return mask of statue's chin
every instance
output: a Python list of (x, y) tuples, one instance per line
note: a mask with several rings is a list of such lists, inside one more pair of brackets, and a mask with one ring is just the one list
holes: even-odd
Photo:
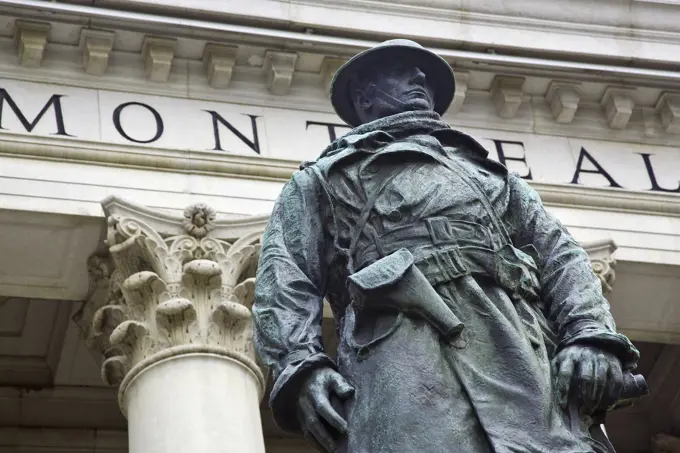
[(414, 111), (432, 111), (434, 110), (428, 101), (417, 99), (419, 100), (412, 100), (406, 103), (400, 108), (394, 108), (384, 111), (380, 111), (376, 116), (370, 116), (362, 118), (364, 124), (365, 123), (381, 118), (383, 118), (402, 113)]
[(429, 103), (425, 102), (411, 102), (402, 109), (400, 113), (411, 111), (433, 111), (432, 107)]
[(428, 100), (419, 98), (414, 98), (416, 99), (411, 99), (406, 102), (404, 106), (403, 111), (422, 111), (433, 110), (432, 106)]

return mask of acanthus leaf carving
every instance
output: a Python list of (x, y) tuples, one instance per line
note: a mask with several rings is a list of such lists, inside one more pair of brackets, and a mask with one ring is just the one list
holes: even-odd
[(234, 288), (234, 295), (238, 300), (240, 304), (251, 310), (254, 300), (255, 278), (250, 278), (245, 280), (239, 284)]
[[(160, 358), (187, 352), (209, 352), (229, 356), (250, 369), (264, 392), (264, 375), (255, 355), (251, 314), (254, 288), (254, 274), (259, 255), (261, 230), (242, 235), (238, 239), (212, 237), (215, 224), (215, 211), (202, 203), (186, 209), (183, 218), (178, 218), (167, 232), (155, 230), (143, 216), (124, 215), (120, 212), (108, 212), (106, 245), (110, 254), (104, 258), (91, 259), (90, 268), (92, 279), (98, 289), (74, 318), (85, 334), (90, 348), (103, 355), (102, 378), (109, 384), (120, 385), (119, 398), (133, 375)], [(220, 231), (227, 231), (222, 224)]]
[(129, 361), (125, 356), (115, 356), (106, 359), (103, 363), (101, 372), (102, 380), (108, 385), (119, 385), (122, 381), (130, 368)]

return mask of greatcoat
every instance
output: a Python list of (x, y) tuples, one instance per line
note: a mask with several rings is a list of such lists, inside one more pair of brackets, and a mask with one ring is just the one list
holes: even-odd
[[(281, 191), (264, 236), (258, 270), (254, 306), (255, 340), (260, 357), (272, 370), (275, 383), (269, 400), (276, 423), (287, 431), (300, 432), (296, 401), (304, 378), (316, 367), (335, 367), (356, 389), (344, 406), (349, 436), (340, 440), (340, 450), (349, 453), (425, 452), (506, 453), (582, 453), (594, 451), (590, 440), (570, 431), (555, 401), (550, 361), (556, 352), (572, 344), (593, 345), (617, 355), (627, 370), (635, 367), (639, 353), (625, 336), (617, 333), (608, 305), (586, 253), (556, 218), (545, 210), (537, 193), (522, 179), (488, 157), (483, 147), (470, 137), (452, 129), (433, 112), (406, 112), (359, 126), (330, 145), (317, 161), (303, 164)], [(364, 316), (348, 283), (349, 276), (394, 253), (401, 253), (403, 266), (415, 265), (465, 328), (453, 339), (445, 341), (430, 321), (398, 310), (385, 310)], [(337, 359), (331, 359), (323, 349), (321, 333), (322, 299), (330, 301), (339, 338)], [(403, 270), (386, 269), (399, 277)]]

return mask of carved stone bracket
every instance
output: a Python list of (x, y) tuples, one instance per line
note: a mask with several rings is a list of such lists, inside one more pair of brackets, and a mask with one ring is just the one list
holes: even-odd
[(491, 90), (494, 104), (496, 108), (498, 115), (503, 118), (513, 118), (516, 114), (521, 104), (523, 96), (522, 92), (525, 81), (524, 77), (498, 76), (492, 81)]
[(226, 88), (230, 83), (236, 59), (238, 46), (228, 46), (209, 43), (204, 47), (203, 61), (209, 83), (214, 88)]
[(680, 132), (680, 93), (676, 93), (664, 92), (661, 96), (657, 103), (656, 108), (662, 123), (666, 131), (670, 133), (676, 133)]
[(620, 130), (625, 129), (631, 117), (635, 103), (631, 96), (635, 90), (624, 87), (608, 87), (605, 92), (601, 101), (601, 105), (604, 111), (608, 123), (611, 128)]
[(263, 217), (233, 221), (218, 221), (214, 210), (201, 203), (185, 209), (184, 217), (173, 217), (111, 196), (102, 203), (107, 219), (106, 254), (92, 256), (88, 264), (92, 284), (90, 296), (74, 319), (83, 331), (88, 345), (96, 354), (103, 355), (102, 378), (107, 384), (119, 386), (119, 402), (123, 410), (122, 398), (132, 379), (148, 366), (168, 357), (191, 353), (208, 353), (224, 356), (237, 362), (250, 371), (259, 384), (261, 397), (264, 391), (265, 379), (262, 369), (257, 362), (253, 342), (253, 330), (250, 310), (253, 302), (254, 278), (259, 251), (259, 241), (267, 219)]
[(156, 82), (166, 82), (170, 74), (176, 46), (176, 40), (163, 38), (151, 37), (145, 37), (142, 48), (142, 56), (144, 60), (146, 73), (149, 80)]
[(108, 67), (110, 54), (113, 48), (115, 33), (107, 31), (88, 29), (85, 28), (81, 30), (80, 41), (80, 45), (82, 52), (82, 59), (83, 67), (88, 74), (100, 76), (104, 74)]
[(469, 72), (462, 71), (458, 71), (454, 73), (455, 79), (455, 84), (456, 82), (454, 97), (449, 110), (454, 113), (461, 111), (463, 107), (467, 93), (469, 76)]
[(34, 68), (40, 67), (47, 42), (47, 38), (50, 28), (50, 23), (30, 22), (17, 20), (15, 24), (15, 41), (17, 48), (20, 63), (22, 66)]
[(578, 87), (581, 84), (568, 82), (560, 82), (552, 81), (546, 95), (546, 99), (550, 106), (553, 115), (557, 123), (566, 124), (571, 123), (578, 108), (580, 97)]
[(616, 261), (613, 255), (617, 248), (615, 242), (610, 239), (600, 240), (581, 244), (590, 257), (591, 265), (594, 272), (598, 277), (602, 284), (602, 290), (605, 295), (611, 293), (615, 277), (615, 273)]
[(267, 87), (272, 94), (281, 95), (287, 94), (290, 90), (296, 61), (298, 57), (297, 53), (282, 52), (274, 51), (267, 51), (265, 55), (264, 66), (266, 74)]

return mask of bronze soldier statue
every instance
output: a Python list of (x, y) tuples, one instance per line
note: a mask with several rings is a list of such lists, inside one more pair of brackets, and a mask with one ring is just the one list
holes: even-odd
[[(392, 40), (356, 55), (334, 75), (331, 98), (336, 114), (354, 129), (328, 146), (315, 162), (305, 163), (283, 188), (264, 236), (258, 271), (254, 310), (256, 347), (275, 378), (270, 403), (276, 423), (284, 430), (302, 433), (322, 451), (355, 453), (420, 452), (501, 453), (585, 453), (613, 450), (598, 428), (605, 411), (645, 390), (644, 380), (631, 374), (640, 354), (626, 337), (618, 333), (587, 254), (557, 220), (545, 210), (538, 195), (526, 182), (487, 156), (487, 151), (471, 137), (450, 128), (440, 117), (452, 101), (455, 85), (453, 71), (446, 61), (410, 40)], [(335, 361), (325, 353), (320, 332), (324, 297), (331, 304), (340, 343)]]

